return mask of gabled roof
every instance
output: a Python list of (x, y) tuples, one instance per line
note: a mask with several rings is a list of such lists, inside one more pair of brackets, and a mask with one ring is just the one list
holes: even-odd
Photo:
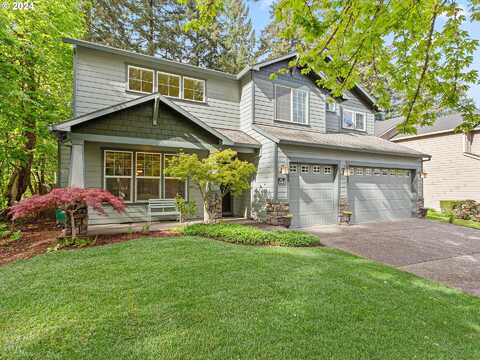
[(264, 136), (277, 143), (282, 144), (301, 145), (315, 147), (370, 153), (378, 153), (387, 155), (402, 156), (418, 158), (429, 158), (430, 155), (419, 152), (406, 146), (401, 145), (373, 136), (353, 134), (347, 133), (343, 134), (337, 133), (323, 133), (312, 131), (298, 130), (257, 124), (253, 128)]
[[(298, 56), (297, 52), (293, 52), (283, 56), (273, 59), (257, 63), (252, 66), (248, 66), (241, 71), (237, 76), (239, 78), (246, 74), (249, 70), (258, 71), (262, 68), (280, 62), (287, 60), (292, 59)], [(377, 103), (375, 98), (368, 93), (361, 85), (355, 84), (354, 88), (360, 95), (364, 97), (367, 102), (374, 108), (378, 109)], [(325, 75), (321, 73), (317, 74), (320, 78), (325, 78)]]
[(416, 134), (400, 134), (395, 128), (403, 121), (403, 117), (398, 117), (382, 121), (375, 122), (375, 135), (381, 137), (390, 132), (392, 133), (387, 138), (393, 141), (403, 139), (412, 138), (436, 134), (452, 132), (463, 122), (463, 116), (459, 113), (449, 113), (437, 117), (433, 125), (429, 126), (416, 126), (417, 132)]
[(51, 125), (50, 130), (54, 131), (67, 132), (71, 132), (71, 127), (91, 120), (141, 104), (151, 101), (160, 101), (182, 115), (195, 124), (221, 140), (224, 145), (234, 145), (236, 144), (221, 132), (210, 126), (164, 96), (163, 96), (158, 93), (143, 96), (135, 99), (111, 106), (89, 113), (80, 116), (66, 121), (62, 123)]

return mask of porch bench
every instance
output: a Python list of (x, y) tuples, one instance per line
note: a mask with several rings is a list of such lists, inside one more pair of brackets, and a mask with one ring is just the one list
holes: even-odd
[(178, 216), (179, 212), (177, 209), (175, 199), (149, 199), (147, 209), (147, 214), (148, 222), (151, 223), (152, 216), (166, 216), (173, 215)]

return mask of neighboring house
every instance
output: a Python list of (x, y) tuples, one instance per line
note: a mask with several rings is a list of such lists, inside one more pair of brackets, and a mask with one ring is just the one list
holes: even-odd
[(227, 197), (223, 205), (224, 215), (245, 216), (260, 198), (289, 202), (294, 226), (337, 223), (339, 212), (350, 207), (355, 223), (404, 218), (415, 216), (418, 197), (422, 196), (421, 174), (422, 158), (428, 157), (419, 152), (374, 136), (374, 113), (376, 109), (373, 99), (359, 87), (345, 93), (342, 98), (330, 99), (328, 92), (315, 85), (316, 75), (304, 75), (296, 68), (272, 81), (269, 76), (288, 64), (295, 54), (257, 64), (233, 75), (78, 40), (66, 39), (74, 48), (74, 119), (51, 126), (59, 140), (59, 186), (102, 187), (128, 202), (127, 214), (90, 215), (90, 223), (103, 223), (145, 221), (146, 201), (153, 198), (172, 198), (178, 193), (198, 203), (198, 217), (203, 212), (197, 189), (174, 178), (164, 176), (165, 159), (181, 150), (205, 156), (214, 149), (234, 148), (238, 153), (239, 158), (253, 162), (257, 168), (251, 192), (239, 197)]
[(430, 208), (439, 209), (441, 200), (456, 200), (471, 199), (480, 201), (480, 127), (468, 134), (455, 132), (454, 129), (464, 121), (460, 113), (451, 113), (439, 116), (433, 126), (417, 127), (417, 135), (400, 134), (396, 127), (403, 119), (397, 118), (376, 122), (376, 129), (377, 136), (431, 155), (431, 160), (425, 161), (423, 166), (425, 174), (424, 183), (424, 198), (425, 206)]

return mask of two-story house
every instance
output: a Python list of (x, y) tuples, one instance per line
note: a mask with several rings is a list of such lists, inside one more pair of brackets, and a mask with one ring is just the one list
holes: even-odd
[(203, 212), (198, 192), (192, 185), (164, 175), (166, 159), (181, 150), (205, 156), (212, 150), (230, 147), (237, 151), (239, 158), (253, 162), (258, 168), (251, 191), (243, 196), (224, 200), (223, 213), (238, 216), (248, 215), (253, 202), (266, 195), (273, 200), (289, 202), (294, 226), (337, 223), (340, 212), (348, 207), (353, 213), (353, 222), (357, 223), (413, 217), (422, 195), (421, 171), (422, 159), (429, 156), (411, 149), (374, 136), (375, 102), (360, 86), (348, 91), (340, 98), (330, 98), (329, 93), (316, 84), (316, 75), (304, 75), (296, 68), (272, 81), (270, 75), (286, 65), (296, 54), (256, 64), (234, 75), (74, 39), (64, 39), (74, 46), (74, 118), (51, 127), (59, 138), (59, 185), (106, 189), (123, 198), (128, 205), (126, 214), (90, 215), (90, 223), (132, 222), (145, 220), (146, 203), (149, 199), (172, 198), (178, 193), (198, 203), (198, 217)]

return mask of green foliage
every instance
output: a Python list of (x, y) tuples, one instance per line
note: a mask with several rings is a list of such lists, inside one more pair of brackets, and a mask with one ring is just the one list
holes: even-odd
[(12, 11), (13, 1), (6, 0), (9, 8), (0, 8), (0, 91), (2, 95), (0, 103), (0, 207), (19, 200), (26, 191), (33, 193), (45, 193), (53, 183), (56, 166), (56, 141), (49, 132), (47, 124), (65, 120), (71, 115), (72, 63), (72, 47), (62, 43), (62, 37), (80, 37), (83, 30), (83, 18), (76, 0), (64, 0), (36, 1), (33, 10)]
[(452, 211), (454, 206), (459, 203), (459, 200), (440, 200), (440, 208), (443, 213), (447, 213)]
[(480, 221), (470, 220), (459, 219), (454, 216), (453, 216), (453, 220), (450, 215), (455, 215), (454, 214), (442, 213), (434, 211), (436, 210), (429, 209), (426, 216), (427, 219), (437, 221), (451, 223), (455, 225), (467, 227), (480, 230)]
[(150, 224), (144, 224), (142, 227), (141, 232), (144, 233), (149, 233), (150, 231)]
[(196, 213), (196, 203), (193, 201), (186, 201), (182, 196), (177, 194), (175, 201), (177, 209), (179, 212), (179, 222), (182, 223), (192, 218)]
[[(289, 63), (289, 67), (298, 66), (305, 75), (312, 72), (323, 75), (317, 84), (330, 90), (334, 96), (340, 96), (364, 79), (368, 79), (370, 90), (378, 100), (378, 105), (389, 112), (394, 104), (392, 97), (399, 99), (398, 111), (405, 119), (398, 127), (403, 133), (416, 133), (415, 125), (431, 125), (435, 120), (436, 110), (451, 109), (461, 112), (465, 119), (459, 130), (470, 130), (480, 123), (480, 115), (476, 111), (473, 101), (466, 96), (471, 85), (479, 81), (478, 71), (472, 68), (473, 55), (478, 46), (478, 40), (472, 37), (465, 28), (467, 16), (460, 1), (416, 0), (369, 1), (358, 0), (346, 1), (314, 1), (280, 0), (274, 7), (275, 20), (271, 27), (271, 34), (281, 46), (294, 44), (299, 57)], [(208, 27), (224, 4), (224, 0), (201, 1), (198, 9), (200, 14), (198, 26)], [(471, 0), (466, 3), (471, 21), (480, 17), (480, 10), (477, 0)], [(270, 40), (266, 47), (276, 43)]]
[(467, 220), (471, 220), (480, 221), (480, 203), (473, 200), (463, 200), (459, 201), (453, 205), (452, 212), (456, 218)]
[(184, 228), (183, 232), (185, 235), (209, 237), (232, 243), (248, 245), (262, 245), (285, 246), (296, 247), (320, 245), (320, 241), (318, 237), (299, 231), (283, 231), (279, 230), (271, 231), (266, 231), (255, 227), (237, 224), (193, 224)]
[(96, 242), (96, 236), (95, 238), (87, 237), (62, 237), (57, 240), (57, 245), (50, 250), (52, 251), (56, 251), (63, 248), (73, 247), (80, 248), (95, 244)]
[(181, 153), (177, 156), (171, 157), (166, 165), (165, 174), (168, 176), (173, 176), (189, 182), (197, 186), (201, 194), (204, 205), (206, 221), (215, 217), (211, 212), (210, 202), (214, 195), (219, 193), (222, 197), (229, 192), (233, 195), (239, 195), (250, 189), (250, 182), (252, 177), (256, 170), (255, 166), (249, 162), (240, 160), (236, 157), (237, 153), (233, 150), (227, 148), (226, 150), (213, 152), (207, 158), (199, 159), (197, 154), (189, 154)]

